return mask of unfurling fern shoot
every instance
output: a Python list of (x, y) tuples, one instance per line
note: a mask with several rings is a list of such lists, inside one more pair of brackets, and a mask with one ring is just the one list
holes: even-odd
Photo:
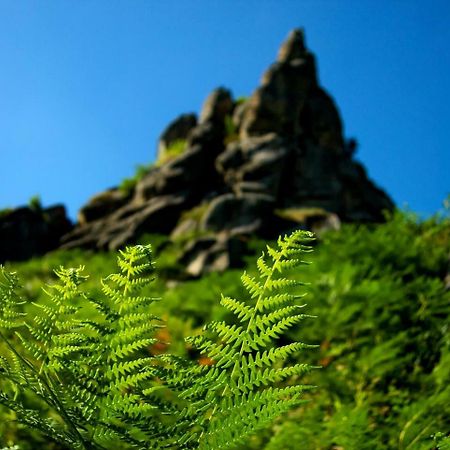
[[(172, 355), (151, 356), (147, 348), (156, 343), (155, 331), (162, 323), (151, 312), (151, 304), (159, 299), (146, 296), (141, 291), (155, 278), (150, 246), (127, 247), (118, 257), (119, 272), (101, 281), (102, 295), (93, 296), (83, 290), (83, 268), (56, 270), (60, 282), (47, 289), (48, 301), (35, 305), (34, 318), (29, 319), (22, 311), (31, 308), (20, 297), (17, 277), (3, 270), (4, 281), (0, 284), (0, 337), (8, 351), (0, 359), (0, 403), (16, 412), (18, 420), (68, 448), (77, 449), (231, 449), (244, 442), (256, 431), (267, 426), (277, 417), (302, 402), (301, 394), (312, 387), (287, 381), (312, 369), (308, 364), (283, 365), (286, 360), (300, 350), (315, 346), (296, 342), (279, 346), (276, 341), (288, 330), (310, 316), (303, 313), (304, 305), (298, 302), (303, 295), (292, 293), (292, 289), (303, 283), (286, 278), (286, 272), (308, 263), (301, 258), (312, 249), (308, 244), (313, 238), (309, 232), (297, 231), (278, 240), (276, 249), (271, 247), (257, 261), (258, 277), (243, 273), (242, 282), (248, 293), (248, 299), (221, 298), (221, 303), (235, 317), (232, 322), (213, 322), (206, 325), (203, 334), (187, 340), (212, 362), (207, 366)], [(38, 403), (40, 408), (30, 408)]]

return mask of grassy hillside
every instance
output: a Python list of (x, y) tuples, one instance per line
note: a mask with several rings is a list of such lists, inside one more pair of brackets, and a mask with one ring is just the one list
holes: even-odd
[[(412, 213), (395, 213), (385, 224), (374, 226), (345, 225), (340, 231), (327, 233), (317, 245), (309, 267), (298, 274), (299, 279), (309, 282), (307, 302), (311, 313), (318, 317), (302, 324), (295, 333), (304, 342), (321, 344), (319, 350), (306, 350), (300, 359), (323, 368), (307, 375), (307, 381), (319, 387), (307, 395), (309, 402), (280, 420), (246, 445), (245, 449), (285, 450), (306, 449), (417, 449), (450, 448), (446, 435), (450, 430), (450, 339), (449, 330), (450, 294), (448, 277), (450, 249), (450, 218), (441, 214), (421, 222)], [(143, 241), (151, 241), (157, 249), (159, 278), (152, 288), (152, 294), (164, 297), (154, 311), (166, 320), (167, 327), (159, 331), (164, 341), (169, 341), (171, 352), (190, 355), (190, 348), (183, 342), (183, 337), (196, 332), (209, 319), (222, 317), (225, 313), (219, 304), (220, 293), (238, 298), (242, 296), (239, 270), (231, 270), (221, 274), (215, 273), (193, 281), (180, 281), (175, 261), (178, 247), (169, 245), (162, 236), (146, 236)], [(54, 252), (42, 258), (8, 266), (18, 272), (22, 281), (24, 294), (31, 300), (43, 295), (41, 285), (55, 280), (53, 269), (61, 265), (68, 267), (83, 265), (91, 276), (85, 287), (94, 291), (98, 288), (97, 280), (115, 270), (116, 255), (111, 253), (96, 254), (78, 250)], [(0, 447), (18, 443), (21, 449), (59, 448), (53, 444), (42, 442), (39, 437), (15, 423), (12, 413), (0, 409)], [(265, 243), (255, 240), (251, 246), (257, 253), (264, 248)], [(255, 271), (254, 258), (249, 258), (247, 271)], [(163, 349), (151, 348), (152, 353)]]

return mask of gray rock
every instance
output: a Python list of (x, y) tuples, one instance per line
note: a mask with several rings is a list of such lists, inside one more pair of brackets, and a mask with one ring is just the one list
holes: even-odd
[(180, 195), (157, 196), (145, 204), (140, 206), (130, 205), (117, 211), (106, 219), (100, 220), (77, 228), (71, 233), (65, 236), (62, 248), (68, 249), (78, 247), (82, 247), (114, 250), (134, 241), (136, 237), (146, 233), (157, 233), (168, 234), (175, 226), (183, 209), (182, 205), (186, 196)]
[[(303, 33), (294, 29), (280, 49), (277, 60), (263, 75), (261, 84), (246, 102), (237, 105), (228, 89), (217, 88), (205, 101), (198, 123), (193, 115), (181, 116), (169, 125), (161, 136), (160, 152), (178, 139), (187, 139), (184, 153), (153, 169), (140, 180), (132, 194), (125, 202), (117, 193), (109, 191), (89, 203), (80, 214), (80, 223), (64, 239), (65, 247), (114, 248), (136, 240), (140, 234), (147, 232), (171, 233), (173, 240), (187, 234), (212, 236), (198, 238), (185, 248), (181, 261), (191, 275), (198, 276), (211, 270), (221, 270), (239, 263), (245, 240), (254, 233), (262, 237), (273, 237), (293, 227), (301, 226), (321, 233), (326, 230), (339, 228), (341, 221), (382, 221), (384, 209), (391, 210), (394, 206), (390, 198), (369, 179), (363, 166), (353, 159), (354, 151), (345, 140), (339, 112), (332, 98), (317, 83), (315, 58), (306, 48)], [(181, 213), (205, 202), (209, 205), (202, 219), (179, 221)], [(275, 211), (288, 209), (310, 211), (300, 221), (278, 216)], [(232, 117), (233, 131), (225, 124)]]
[(218, 231), (225, 230), (229, 231), (239, 227), (246, 226), (250, 224), (254, 224), (254, 232), (257, 232), (259, 228), (264, 221), (264, 218), (270, 215), (274, 206), (274, 198), (264, 194), (246, 193), (239, 196), (232, 194), (226, 194), (218, 197), (213, 200), (205, 214), (201, 226), (203, 230)]
[(127, 203), (130, 197), (120, 190), (114, 188), (98, 194), (91, 198), (87, 204), (81, 208), (78, 214), (78, 223), (82, 225), (99, 219), (112, 213)]
[(188, 138), (189, 134), (193, 128), (197, 125), (197, 118), (196, 114), (193, 113), (189, 114), (183, 114), (169, 124), (163, 132), (160, 137), (158, 145), (158, 159), (164, 158), (166, 150), (173, 144), (177, 141), (184, 140)]
[(249, 99), (242, 122), (240, 133), (242, 138), (274, 132), (286, 136), (297, 136), (301, 130), (299, 125), (301, 114), (311, 89), (317, 85), (315, 63), (313, 55), (305, 49), (303, 41), (299, 32), (293, 32), (282, 46), (278, 60), (263, 75), (261, 85)]
[(282, 138), (273, 133), (270, 133), (262, 136), (247, 138), (227, 146), (226, 150), (216, 159), (216, 168), (222, 175), (226, 184), (237, 194), (244, 192), (261, 192), (272, 196), (276, 199), (278, 197), (287, 156), (291, 150), (289, 144)]
[(232, 97), (230, 91), (224, 88), (218, 88), (211, 93), (206, 100), (203, 106), (200, 116), (200, 124), (207, 122), (219, 123), (223, 123), (226, 115), (231, 114), (233, 107), (233, 102)]
[(21, 207), (3, 212), (0, 216), (0, 262), (24, 260), (44, 254), (58, 247), (62, 236), (72, 229), (72, 225), (70, 221), (67, 217), (64, 205), (55, 205), (48, 208), (42, 208)]
[(304, 228), (314, 232), (317, 236), (321, 237), (325, 232), (339, 230), (341, 226), (341, 222), (337, 214), (331, 213), (321, 208), (313, 207), (311, 208), (297, 208), (282, 210), (277, 210), (276, 214), (280, 217), (294, 224), (293, 228)]
[(278, 54), (277, 61), (281, 63), (285, 63), (302, 58), (307, 50), (305, 44), (305, 38), (303, 30), (299, 29), (293, 29), (289, 34), (287, 39), (280, 48)]
[(170, 235), (171, 240), (176, 240), (184, 236), (194, 233), (198, 231), (199, 225), (197, 221), (193, 219), (191, 219), (181, 220), (173, 230)]
[(217, 271), (222, 272), (232, 267), (237, 267), (243, 264), (242, 257), (246, 250), (245, 242), (240, 237), (234, 236), (226, 232), (222, 232), (213, 237), (207, 237), (198, 239), (187, 245), (180, 262), (186, 266), (186, 273), (193, 277), (198, 277), (208, 273)]
[(232, 117), (232, 121), (237, 130), (240, 130), (241, 127), (243, 122), (248, 105), (248, 101), (246, 101), (239, 104), (234, 108)]

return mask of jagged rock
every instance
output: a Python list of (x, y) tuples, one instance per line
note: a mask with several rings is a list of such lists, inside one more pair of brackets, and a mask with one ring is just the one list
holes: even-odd
[(160, 167), (156, 170), (151, 171), (137, 183), (134, 200), (139, 203), (143, 203), (157, 196), (162, 195), (172, 194), (177, 192), (191, 190), (196, 187), (196, 182), (201, 176), (205, 167), (202, 152), (200, 148), (189, 148), (183, 154), (166, 164)]
[(307, 50), (305, 46), (304, 39), (304, 34), (303, 30), (297, 29), (293, 29), (290, 33), (287, 40), (285, 42), (279, 49), (277, 57), (277, 61), (281, 63), (287, 63), (287, 62), (303, 58)]
[(218, 88), (211, 93), (206, 100), (203, 106), (201, 113), (199, 122), (201, 124), (206, 122), (210, 122), (222, 124), (225, 118), (225, 116), (231, 113), (233, 106), (233, 102), (232, 98), (231, 93), (228, 89), (222, 88)]
[(213, 237), (208, 237), (200, 238), (188, 244), (180, 261), (186, 268), (186, 273), (193, 277), (197, 277), (214, 271), (222, 272), (231, 267), (237, 267), (241, 266), (243, 261), (242, 257), (246, 250), (246, 244), (241, 236), (231, 234), (226, 232), (222, 232)]
[[(137, 184), (134, 190), (126, 198), (116, 190), (110, 190), (93, 198), (80, 212), (79, 222), (73, 231), (64, 237), (63, 246), (69, 248), (80, 246), (97, 249), (115, 248), (136, 240), (141, 233), (152, 232), (172, 233), (172, 238), (182, 241), (182, 235), (200, 236), (186, 248), (182, 259), (191, 274), (196, 275), (238, 264), (245, 237), (254, 234), (264, 237), (273, 237), (293, 227), (304, 227), (320, 231), (339, 228), (340, 221), (358, 221), (371, 222), (383, 220), (383, 209), (391, 210), (394, 206), (390, 198), (370, 181), (362, 165), (352, 158), (356, 146), (345, 140), (339, 112), (333, 100), (318, 83), (314, 56), (306, 47), (302, 31), (294, 30), (280, 49), (277, 60), (263, 75), (261, 84), (246, 101), (234, 101), (228, 89), (218, 88), (206, 99), (198, 121), (193, 114), (180, 116), (165, 129), (161, 136), (159, 148), (160, 153), (177, 140), (186, 138), (186, 146), (182, 154), (151, 169)], [(179, 221), (182, 213), (204, 204), (208, 205), (200, 218)], [(279, 216), (279, 210), (303, 210), (302, 221)], [(304, 216), (307, 208), (311, 214)]]
[(127, 203), (129, 196), (120, 190), (115, 188), (114, 188), (93, 196), (86, 205), (81, 208), (78, 214), (78, 223), (81, 225), (97, 220), (112, 213)]
[(60, 242), (60, 238), (72, 228), (72, 224), (67, 217), (65, 207), (61, 205), (56, 205), (45, 209), (25, 207), (20, 207), (4, 213), (0, 217), (0, 264), (6, 261), (21, 260), (25, 260), (29, 258), (43, 254), (58, 247)]
[(236, 105), (233, 111), (232, 121), (237, 130), (240, 130), (241, 127), (243, 122), (248, 105), (248, 101), (244, 101)]
[(192, 113), (190, 114), (183, 114), (181, 115), (167, 126), (167, 127), (163, 132), (160, 137), (158, 145), (158, 159), (164, 158), (166, 150), (173, 144), (178, 141), (187, 139), (189, 134), (193, 128), (197, 125), (197, 118), (196, 114)]
[(216, 160), (216, 168), (222, 175), (226, 184), (237, 194), (249, 191), (265, 193), (272, 196), (277, 200), (281, 183), (287, 156), (291, 150), (290, 145), (281, 137), (273, 133), (270, 133), (262, 136), (247, 138), (237, 142), (228, 145), (226, 149)]
[(204, 146), (195, 145), (190, 147), (180, 156), (168, 163), (155, 170), (150, 171), (145, 177), (137, 183), (134, 199), (135, 203), (144, 203), (156, 196), (184, 192), (189, 199), (198, 199), (207, 193), (210, 189), (219, 179), (213, 168), (214, 156), (205, 154)]
[(268, 70), (263, 76), (261, 85), (248, 101), (240, 132), (241, 138), (274, 132), (286, 136), (296, 136), (300, 131), (300, 115), (310, 90), (316, 86), (317, 83), (314, 56), (305, 49), (302, 32), (295, 30), (290, 35), (280, 51), (280, 57)]
[(266, 219), (272, 212), (274, 205), (274, 198), (264, 194), (250, 193), (246, 193), (239, 196), (232, 194), (225, 194), (214, 199), (206, 212), (201, 225), (202, 229), (211, 231), (232, 230), (244, 226), (251, 227), (253, 232), (257, 232), (263, 225)]
[(180, 222), (179, 222), (172, 232), (171, 231), (170, 237), (172, 240), (176, 240), (181, 237), (187, 236), (196, 232), (199, 230), (199, 225), (197, 221), (193, 219), (187, 219)]
[(140, 206), (130, 205), (120, 209), (106, 220), (100, 220), (77, 228), (63, 238), (61, 247), (66, 249), (78, 247), (92, 248), (113, 250), (130, 243), (145, 232), (169, 234), (178, 221), (183, 209), (182, 205), (186, 199), (184, 195), (168, 195), (155, 197), (145, 204)]
[(275, 214), (286, 221), (286, 223), (292, 222), (292, 228), (303, 228), (314, 232), (318, 236), (320, 237), (328, 231), (332, 231), (339, 230), (341, 226), (341, 222), (339, 218), (336, 214), (328, 212), (321, 208), (313, 207), (315, 208), (298, 208), (281, 210), (277, 210)]
[(301, 115), (300, 124), (303, 136), (310, 136), (318, 145), (322, 147), (338, 153), (342, 153), (344, 149), (344, 142), (342, 134), (342, 125), (339, 113), (333, 100), (323, 89), (316, 87), (310, 91), (304, 110)]

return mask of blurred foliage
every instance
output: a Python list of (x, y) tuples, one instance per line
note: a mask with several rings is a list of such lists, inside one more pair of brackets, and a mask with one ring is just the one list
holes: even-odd
[(152, 169), (153, 163), (148, 164), (140, 164), (136, 166), (135, 174), (131, 177), (123, 179), (119, 186), (120, 191), (127, 196), (131, 195), (135, 188), (137, 183)]
[(35, 195), (31, 197), (28, 202), (28, 205), (30, 209), (36, 212), (38, 212), (42, 211), (42, 204), (41, 199), (39, 195)]
[(0, 209), (0, 218), (1, 218), (8, 215), (9, 214), (13, 211), (13, 209), (8, 207), (6, 208)]
[(187, 146), (187, 139), (177, 139), (168, 146), (164, 151), (158, 158), (156, 165), (159, 166), (164, 164), (174, 159), (183, 153)]
[[(450, 415), (450, 342), (449, 329), (450, 291), (449, 287), (450, 221), (448, 211), (424, 220), (409, 212), (395, 212), (381, 225), (344, 225), (341, 230), (326, 233), (317, 246), (312, 265), (299, 276), (303, 281), (312, 281), (306, 301), (317, 319), (304, 322), (298, 332), (306, 343), (321, 342), (320, 351), (300, 354), (301, 361), (322, 365), (322, 370), (314, 372), (312, 379), (306, 378), (304, 382), (313, 382), (319, 388), (310, 395), (311, 401), (281, 419), (272, 427), (250, 441), (242, 450), (282, 450), (313, 449), (321, 450), (408, 449), (449, 449)], [(142, 239), (154, 242), (159, 253), (158, 265), (161, 276), (152, 289), (152, 295), (164, 295), (164, 301), (156, 305), (155, 314), (165, 317), (167, 326), (161, 330), (165, 341), (170, 341), (170, 351), (189, 355), (192, 350), (183, 343), (183, 337), (196, 332), (207, 320), (223, 318), (226, 313), (219, 306), (219, 293), (241, 298), (240, 270), (210, 274), (198, 280), (184, 280), (176, 263), (177, 246), (163, 237), (149, 236)], [(113, 254), (75, 250), (54, 252), (41, 258), (9, 265), (21, 274), (24, 293), (32, 300), (42, 295), (38, 288), (42, 282), (54, 280), (53, 267), (86, 265), (95, 278), (113, 271), (115, 259)], [(17, 444), (24, 450), (57, 448), (45, 444), (15, 423), (12, 413), (0, 410), (0, 447)], [(263, 250), (265, 243), (254, 240), (251, 246), (256, 251)]]
[(239, 140), (239, 131), (235, 124), (231, 115), (227, 114), (224, 119), (225, 135), (224, 140), (224, 144), (225, 146), (233, 142), (235, 142)]
[(204, 216), (210, 205), (211, 204), (207, 202), (203, 202), (189, 210), (183, 212), (181, 216), (181, 221), (188, 220), (192, 220), (196, 222), (201, 222), (201, 221)]

